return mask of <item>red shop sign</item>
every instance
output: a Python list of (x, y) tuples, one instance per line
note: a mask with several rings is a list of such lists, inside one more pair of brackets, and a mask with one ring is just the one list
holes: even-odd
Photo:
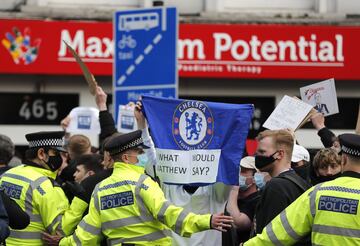
[[(360, 71), (357, 60), (360, 54), (360, 48), (356, 41), (360, 39), (360, 27), (338, 26), (299, 26), (279, 25), (195, 24), (180, 24), (178, 55), (179, 61), (178, 65), (180, 77), (210, 77), (233, 78), (284, 78), (307, 79), (320, 79), (332, 77), (336, 79), (360, 79)], [(95, 75), (112, 75), (112, 62), (114, 50), (114, 43), (112, 37), (112, 22), (56, 21), (27, 20), (0, 20), (0, 73), (47, 74), (81, 74), (81, 71), (61, 40), (67, 41), (84, 60)]]

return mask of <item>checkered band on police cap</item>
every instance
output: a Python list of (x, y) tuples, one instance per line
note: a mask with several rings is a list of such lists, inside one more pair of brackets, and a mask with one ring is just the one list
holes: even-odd
[(341, 148), (343, 152), (351, 155), (360, 157), (360, 151), (355, 149), (353, 149), (343, 145)]
[(39, 140), (29, 141), (29, 147), (32, 148), (37, 147), (54, 146), (62, 147), (63, 145), (63, 139), (41, 139), (43, 140)]
[(56, 148), (62, 148), (64, 144), (64, 139), (63, 141), (64, 133), (65, 132), (59, 131), (46, 131), (48, 132), (42, 131), (44, 132), (39, 132), (27, 134), (26, 138), (29, 143), (29, 148), (49, 147)]
[(143, 144), (143, 140), (141, 136), (141, 130), (137, 130), (137, 131), (132, 132), (113, 137), (109, 142), (105, 144), (105, 148), (104, 149), (110, 153), (112, 155), (123, 152), (123, 151), (137, 147), (148, 148)]
[(110, 150), (110, 154), (114, 154), (122, 152), (128, 149), (134, 148), (141, 145), (143, 143), (143, 139), (141, 138), (137, 138), (139, 139), (136, 139), (129, 143), (124, 146)]
[(360, 135), (352, 134), (343, 134), (339, 136), (339, 140), (341, 147), (342, 151), (347, 154), (358, 157), (360, 157)]

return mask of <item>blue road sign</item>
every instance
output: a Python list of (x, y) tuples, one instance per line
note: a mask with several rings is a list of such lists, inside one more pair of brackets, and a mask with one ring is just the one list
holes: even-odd
[(113, 86), (114, 94), (114, 107), (115, 119), (117, 119), (119, 105), (123, 105), (129, 102), (138, 100), (138, 96), (142, 94), (159, 95), (159, 96), (177, 98), (178, 94), (177, 92), (178, 82), (176, 49), (178, 34), (178, 21), (176, 8), (172, 7), (166, 8), (155, 8), (119, 11), (114, 14), (114, 40), (115, 44)]

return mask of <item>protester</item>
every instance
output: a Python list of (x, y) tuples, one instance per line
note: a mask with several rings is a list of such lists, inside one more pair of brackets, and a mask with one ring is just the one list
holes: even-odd
[(360, 185), (360, 136), (353, 134), (344, 134), (339, 136), (342, 151), (341, 162), (341, 166), (342, 172), (341, 177), (331, 181), (319, 184), (307, 191), (302, 195), (266, 226), (262, 232), (244, 244), (245, 246), (270, 245), (292, 245), (300, 240), (304, 237), (311, 234), (312, 245), (360, 245), (359, 229), (360, 219), (358, 205), (360, 198), (360, 192), (358, 188)]
[(203, 230), (214, 229), (223, 231), (230, 227), (233, 221), (231, 217), (218, 214), (212, 214), (198, 215), (188, 212), (184, 209), (173, 205), (165, 199), (164, 194), (156, 183), (144, 173), (144, 167), (137, 165), (141, 159), (140, 156), (144, 154), (143, 150), (144, 146), (141, 136), (141, 131), (137, 131), (118, 136), (110, 141), (105, 145), (105, 149), (110, 153), (115, 162), (112, 176), (99, 183), (95, 189), (91, 203), (89, 213), (78, 226), (73, 236), (64, 238), (60, 241), (60, 245), (67, 245), (76, 243), (90, 245), (95, 245), (99, 244), (102, 234), (107, 238), (107, 242), (111, 245), (119, 244), (126, 245), (132, 244), (159, 245), (172, 245), (172, 240), (169, 236), (169, 228), (184, 236), (188, 237), (192, 234)]
[(315, 113), (311, 118), (312, 123), (314, 127), (318, 132), (317, 133), (321, 139), (321, 141), (326, 148), (331, 147), (332, 147), (334, 144), (336, 148), (338, 146), (338, 142), (334, 133), (329, 129), (325, 126), (325, 118), (323, 114), (321, 113)]
[(74, 174), (74, 178), (75, 182), (79, 183), (79, 184), (85, 179), (90, 176), (94, 175), (102, 170), (103, 170), (102, 162), (103, 160), (103, 156), (99, 154), (85, 154), (87, 155), (82, 155), (78, 157), (76, 157), (74, 161), (76, 166), (76, 170)]
[(309, 183), (311, 183), (310, 176), (310, 155), (307, 149), (306, 150), (303, 146), (296, 144), (294, 146), (292, 155), (291, 160), (291, 168), (293, 168), (297, 174)]
[(6, 194), (17, 201), (17, 203), (30, 215), (30, 225), (23, 230), (11, 230), (11, 234), (6, 241), (8, 245), (43, 245), (41, 238), (41, 233), (45, 231), (52, 233), (59, 233), (65, 235), (72, 233), (77, 224), (80, 220), (85, 209), (87, 208), (88, 204), (82, 200), (82, 193), (75, 197), (70, 207), (66, 197), (62, 190), (54, 180), (58, 169), (62, 166), (63, 159), (59, 152), (67, 151), (63, 147), (63, 140), (64, 132), (39, 132), (28, 134), (25, 136), (29, 143), (29, 148), (26, 152), (26, 158), (24, 165), (13, 168), (4, 173), (1, 179), (1, 188), (4, 189)]
[(91, 143), (89, 138), (84, 135), (77, 134), (70, 137), (66, 146), (65, 146), (68, 152), (62, 154), (66, 160), (64, 161), (62, 165), (59, 169), (58, 175), (56, 178), (56, 182), (61, 186), (64, 191), (67, 198), (71, 202), (74, 196), (80, 190), (76, 189), (74, 190), (75, 187), (71, 185), (71, 182), (74, 182), (74, 174), (76, 170), (75, 158), (79, 157), (79, 156), (87, 154), (91, 154)]
[(1, 134), (0, 135), (0, 175), (1, 175), (12, 167), (10, 167), (8, 165), (10, 161), (13, 157), (15, 153), (15, 147), (12, 141), (8, 136)]
[(259, 170), (268, 172), (272, 178), (266, 185), (261, 194), (260, 200), (256, 209), (255, 222), (256, 225), (255, 232), (260, 233), (267, 224), (274, 218), (285, 208), (311, 186), (299, 176), (296, 173), (291, 167), (291, 158), (293, 150), (294, 140), (292, 133), (286, 130), (265, 130), (267, 131), (260, 132), (257, 138), (258, 142), (255, 158), (255, 165)]
[(260, 196), (255, 183), (254, 179), (254, 175), (257, 170), (255, 166), (255, 161), (254, 157), (249, 156), (242, 158), (240, 163), (240, 167), (239, 186), (233, 186), (230, 192), (228, 201), (226, 207), (225, 211), (225, 215), (231, 215), (234, 220), (234, 226), (226, 232), (222, 232), (222, 246), (230, 246), (234, 245), (238, 246), (241, 242), (245, 242), (250, 238), (250, 234), (252, 226), (256, 206)]
[[(230, 192), (231, 186), (219, 182), (217, 183), (205, 186), (187, 185), (167, 184), (160, 181), (156, 175), (155, 168), (156, 162), (156, 153), (154, 144), (150, 136), (145, 118), (141, 110), (142, 106), (141, 102), (137, 102), (134, 113), (137, 121), (138, 128), (142, 130), (142, 137), (145, 144), (151, 148), (146, 151), (148, 158), (148, 160), (145, 166), (146, 173), (151, 176), (155, 180), (159, 181), (166, 198), (177, 206), (185, 207), (184, 209), (200, 214), (209, 213), (217, 213), (220, 211), (224, 211), (225, 204)], [(196, 234), (189, 238), (180, 237), (177, 233), (172, 232), (173, 244), (181, 246), (186, 245), (192, 246), (193, 245), (221, 245), (221, 232), (204, 231)]]
[(310, 175), (312, 184), (315, 185), (319, 183), (332, 180), (338, 178), (341, 174), (341, 158), (334, 149), (330, 148), (325, 148), (327, 149), (322, 149), (317, 152), (314, 158), (311, 170), (310, 171)]

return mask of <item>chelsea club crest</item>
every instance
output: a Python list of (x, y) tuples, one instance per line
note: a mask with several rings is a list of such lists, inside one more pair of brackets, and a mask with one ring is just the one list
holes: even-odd
[(214, 120), (211, 111), (205, 103), (198, 101), (184, 101), (178, 105), (174, 112), (172, 126), (172, 131), (174, 139), (177, 144), (181, 149), (185, 150), (202, 149), (209, 145), (212, 139), (214, 126)]

